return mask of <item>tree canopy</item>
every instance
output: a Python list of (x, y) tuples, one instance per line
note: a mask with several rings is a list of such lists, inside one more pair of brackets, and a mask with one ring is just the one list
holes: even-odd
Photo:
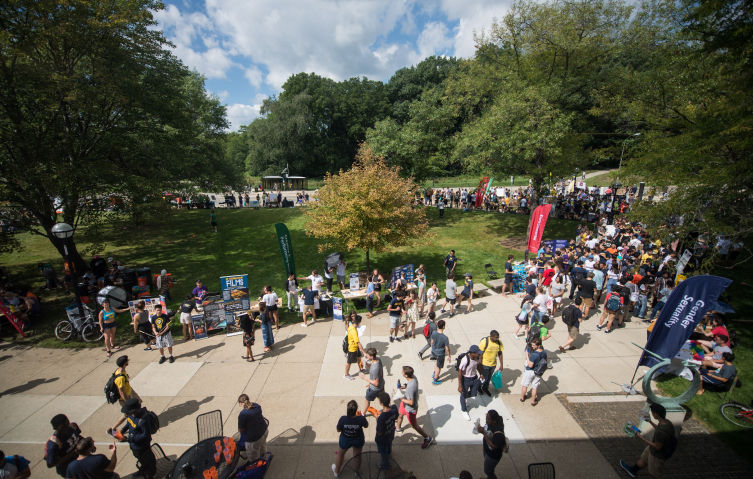
[(379, 252), (391, 246), (400, 246), (413, 239), (425, 235), (429, 229), (425, 209), (412, 206), (417, 186), (412, 180), (401, 177), (399, 167), (388, 167), (381, 157), (375, 156), (368, 146), (361, 145), (352, 168), (334, 175), (329, 174), (325, 177), (324, 186), (319, 189), (315, 199), (306, 210), (307, 221), (305, 227), (308, 235), (324, 240), (319, 247), (321, 251), (329, 249), (363, 249), (366, 254), (366, 268), (370, 270), (369, 255), (371, 251)]
[[(0, 200), (24, 221), (18, 225), (47, 236), (61, 252), (63, 247), (50, 231), (57, 219), (56, 209), (62, 208), (64, 221), (76, 227), (85, 216), (95, 216), (110, 204), (114, 196), (133, 203), (187, 179), (203, 187), (236, 183), (240, 172), (235, 164), (225, 162), (224, 148), (225, 111), (217, 99), (207, 95), (202, 78), (191, 72), (169, 52), (167, 42), (155, 25), (151, 12), (163, 6), (155, 0), (64, 1), (11, 0), (0, 5)], [(77, 264), (81, 261), (75, 250), (71, 252)]]

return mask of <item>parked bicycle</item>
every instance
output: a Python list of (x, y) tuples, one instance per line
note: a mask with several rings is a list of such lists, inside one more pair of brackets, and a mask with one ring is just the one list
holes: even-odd
[(71, 306), (65, 309), (68, 315), (68, 319), (61, 320), (55, 327), (55, 336), (61, 340), (66, 341), (76, 336), (80, 336), (85, 342), (97, 341), (102, 339), (103, 335), (95, 319), (91, 309), (85, 304), (82, 304), (84, 312), (84, 317), (82, 317), (77, 306)]
[(737, 426), (745, 428), (753, 428), (753, 400), (750, 407), (733, 401), (721, 405), (720, 411), (724, 418)]

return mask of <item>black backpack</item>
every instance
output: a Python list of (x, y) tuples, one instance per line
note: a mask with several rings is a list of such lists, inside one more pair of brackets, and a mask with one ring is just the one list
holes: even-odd
[(458, 371), (460, 370), (460, 364), (463, 358), (467, 356), (468, 354), (469, 353), (465, 352), (457, 356), (455, 363), (455, 370)]
[(147, 410), (144, 415), (143, 419), (147, 422), (150, 434), (155, 434), (159, 430), (160, 426), (159, 419), (157, 415), (152, 411)]
[(343, 350), (343, 352), (347, 354), (349, 351), (348, 352), (349, 345), (348, 336), (346, 335), (343, 340), (342, 346)]
[(571, 304), (566, 307), (562, 312), (562, 319), (563, 323), (570, 327), (571, 327), (576, 323), (574, 318), (575, 314), (574, 310), (578, 307)]
[(542, 323), (538, 322), (535, 322), (530, 326), (528, 334), (526, 339), (528, 344), (530, 344), (533, 339), (538, 338), (540, 337), (541, 333), (541, 331)]
[(548, 363), (546, 355), (545, 355), (541, 358), (540, 358), (538, 362), (534, 364), (533, 371), (535, 375), (541, 377), (547, 369)]
[(119, 374), (113, 373), (107, 382), (104, 388), (104, 391), (107, 403), (112, 404), (116, 403), (120, 398), (120, 394), (116, 385), (114, 381), (119, 377), (124, 377), (124, 374)]

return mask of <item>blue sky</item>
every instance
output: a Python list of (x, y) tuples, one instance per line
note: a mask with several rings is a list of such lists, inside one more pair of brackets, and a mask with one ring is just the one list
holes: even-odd
[(474, 35), (489, 29), (495, 18), (501, 20), (509, 7), (509, 0), (273, 0), (164, 0), (166, 8), (156, 13), (155, 18), (168, 39), (175, 45), (174, 52), (186, 64), (206, 77), (208, 90), (218, 96), (227, 107), (232, 131), (257, 117), (263, 99), (279, 92), (281, 86), (290, 75), (300, 72), (311, 72), (337, 80), (365, 76), (371, 79), (387, 81), (397, 69), (412, 65), (431, 55), (470, 57), (474, 54)]

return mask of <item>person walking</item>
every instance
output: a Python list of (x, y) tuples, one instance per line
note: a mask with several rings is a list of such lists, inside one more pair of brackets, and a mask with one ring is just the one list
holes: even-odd
[(368, 313), (368, 317), (370, 318), (374, 317), (374, 312), (373, 314), (374, 306), (374, 297), (377, 293), (375, 291), (375, 285), (373, 281), (373, 277), (368, 275), (367, 281), (368, 283), (366, 289), (366, 306)]
[(504, 283), (502, 293), (508, 295), (513, 293), (513, 284), (514, 272), (512, 264), (513, 258), (514, 260), (514, 255), (509, 255), (507, 260), (505, 263)]
[(383, 392), (384, 388), (383, 366), (381, 361), (377, 356), (377, 352), (375, 348), (368, 348), (365, 353), (369, 367), (369, 374), (367, 377), (363, 372), (359, 373), (359, 377), (367, 383), (367, 387), (365, 397), (365, 403), (362, 413), (364, 416), (369, 412), (376, 417), (378, 414), (374, 408), (370, 408), (370, 402), (376, 399), (379, 394)]
[(259, 302), (259, 315), (254, 321), (261, 324), (262, 333), (262, 337), (264, 344), (264, 352), (267, 352), (271, 351), (274, 341), (274, 337), (272, 327), (272, 319), (264, 302)]
[(456, 294), (457, 286), (454, 280), (454, 275), (450, 272), (447, 277), (445, 291), (445, 303), (440, 310), (441, 314), (445, 312), (445, 307), (449, 304), (450, 313), (448, 317), (454, 317), (454, 307), (456, 300)]
[(465, 356), (461, 359), (458, 368), (458, 391), (460, 394), (460, 404), (463, 417), (469, 422), (471, 418), (468, 412), (467, 403), (468, 398), (477, 396), (481, 383), (479, 378), (480, 374), (480, 365), (481, 349), (476, 345), (472, 345)]
[(120, 349), (114, 345), (115, 334), (117, 329), (116, 314), (128, 311), (128, 308), (116, 309), (118, 308), (111, 308), (110, 301), (106, 299), (102, 302), (102, 309), (99, 313), (98, 319), (100, 330), (103, 333), (105, 346), (108, 359), (112, 356), (115, 350)]
[(435, 309), (439, 296), (439, 291), (436, 282), (433, 282), (427, 292), (426, 298), (428, 307), (428, 313), (434, 313)]
[(449, 339), (444, 333), (446, 322), (443, 320), (439, 320), (436, 325), (438, 329), (431, 335), (431, 353), (436, 359), (434, 371), (432, 378), (432, 384), (438, 385), (442, 382), (439, 378), (446, 359), (451, 362), (451, 357), (449, 347)]
[(139, 395), (135, 392), (130, 384), (130, 378), (126, 370), (129, 363), (129, 359), (127, 355), (122, 355), (115, 360), (118, 367), (114, 372), (115, 378), (114, 383), (117, 388), (120, 397), (119, 402), (122, 408), (128, 399), (135, 398), (140, 399)]
[(466, 314), (472, 311), (473, 287), (472, 275), (469, 273), (465, 273), (465, 277), (464, 286), (462, 291), (458, 300), (458, 309), (464, 301), (467, 301), (467, 305)]
[(125, 426), (121, 432), (126, 435), (132, 453), (140, 466), (138, 470), (139, 474), (146, 479), (153, 479), (156, 473), (156, 458), (151, 449), (152, 431), (153, 425), (150, 417), (147, 413), (147, 409), (141, 406), (140, 400), (136, 398), (132, 398), (125, 402), (121, 410), (126, 416)]
[(409, 366), (403, 366), (401, 371), (406, 382), (401, 388), (403, 396), (399, 410), (399, 415), (396, 425), (397, 430), (401, 430), (403, 417), (407, 417), (409, 423), (417, 433), (421, 435), (423, 439), (421, 448), (424, 449), (430, 446), (434, 438), (429, 436), (417, 422), (417, 414), (419, 394), (418, 382), (414, 374), (414, 369)]
[(379, 469), (386, 470), (391, 468), (389, 463), (395, 432), (395, 423), (399, 415), (398, 411), (395, 405), (390, 405), (390, 397), (385, 391), (380, 391), (377, 397), (381, 407), (381, 411), (377, 418), (375, 440), (381, 459)]
[(188, 340), (193, 339), (193, 330), (191, 318), (191, 313), (195, 311), (198, 313), (192, 292), (188, 293), (180, 306), (180, 315), (179, 317), (182, 328), (183, 336), (184, 340)]
[(484, 463), (483, 468), (487, 479), (496, 479), (495, 469), (501, 459), (504, 452), (508, 452), (509, 446), (507, 439), (504, 433), (504, 425), (503, 420), (497, 411), (492, 409), (487, 412), (485, 420), (486, 426), (479, 424), (476, 427), (477, 432), (483, 435), (483, 449)]
[(247, 394), (241, 394), (238, 399), (238, 403), (242, 408), (238, 417), (238, 421), (239, 443), (244, 445), (246, 453), (247, 459), (252, 461), (262, 456), (267, 452), (266, 443), (268, 435), (268, 421), (263, 415), (261, 406), (255, 402), (251, 402)]
[(218, 224), (217, 221), (217, 217), (214, 209), (213, 207), (210, 213), (210, 223), (211, 231), (215, 233), (217, 233)]
[(362, 355), (365, 354), (365, 350), (361, 344), (358, 332), (358, 327), (360, 324), (362, 319), (360, 315), (351, 314), (346, 321), (346, 325), (348, 346), (348, 350), (347, 354), (344, 379), (351, 380), (355, 380), (355, 377), (350, 375), (350, 369), (352, 364), (360, 364)]
[(358, 403), (354, 400), (350, 400), (347, 404), (346, 415), (339, 418), (336, 429), (340, 434), (338, 444), (339, 448), (335, 462), (332, 466), (334, 477), (338, 477), (343, 465), (345, 455), (349, 448), (353, 448), (354, 468), (357, 472), (360, 468), (360, 458), (361, 452), (365, 443), (365, 437), (363, 429), (368, 427), (368, 422), (363, 415), (358, 414)]
[(546, 369), (547, 365), (547, 356), (542, 346), (542, 340), (539, 338), (533, 338), (530, 343), (526, 351), (525, 370), (522, 377), (522, 385), (520, 401), (523, 402), (526, 400), (528, 388), (531, 389), (532, 406), (538, 405), (537, 389), (540, 384), (543, 373)]
[(489, 390), (489, 386), (492, 376), (497, 369), (497, 363), (499, 366), (498, 371), (501, 373), (503, 369), (503, 352), (504, 348), (497, 330), (491, 330), (488, 336), (480, 341), (478, 345), (482, 352), (481, 358), (480, 369), (483, 380), (479, 390), (490, 397), (492, 396)]
[(154, 335), (156, 336), (156, 345), (159, 349), (161, 357), (159, 361), (160, 365), (167, 360), (164, 354), (164, 349), (167, 348), (169, 355), (169, 362), (173, 363), (175, 360), (172, 353), (174, 342), (170, 331), (171, 321), (171, 317), (175, 315), (175, 312), (169, 314), (163, 314), (162, 310), (162, 306), (158, 304), (155, 307), (155, 314), (150, 317), (150, 321)]
[(426, 344), (418, 353), (419, 359), (424, 360), (423, 355), (427, 350), (431, 348), (431, 338), (433, 334), (437, 329), (437, 324), (435, 320), (436, 315), (432, 310), (427, 316), (423, 329), (424, 336), (426, 340)]
[(70, 479), (108, 479), (116, 477), (114, 470), (117, 464), (117, 449), (114, 443), (109, 445), (108, 448), (111, 454), (110, 459), (102, 454), (93, 454), (97, 451), (93, 440), (90, 436), (79, 440), (76, 445), (74, 450), (77, 456), (76, 459), (69, 463), (63, 477)]
[(308, 288), (304, 288), (301, 292), (301, 299), (303, 299), (303, 303), (302, 315), (303, 321), (301, 325), (303, 328), (308, 326), (307, 320), (307, 316), (310, 315), (312, 316), (312, 325), (316, 322), (315, 302), (319, 294), (319, 292), (313, 289), (313, 285), (309, 285)]
[(650, 420), (648, 421), (654, 428), (654, 433), (651, 440), (647, 439), (643, 434), (638, 433), (634, 436), (646, 443), (646, 447), (634, 465), (630, 465), (625, 461), (620, 459), (619, 464), (624, 471), (631, 477), (635, 477), (640, 469), (647, 468), (649, 473), (652, 477), (657, 479), (661, 477), (663, 468), (665, 463), (673, 454), (677, 446), (677, 439), (675, 433), (675, 429), (672, 423), (666, 419), (666, 410), (664, 406), (653, 402), (650, 406), (650, 413), (656, 423)]
[(454, 274), (454, 272), (458, 259), (455, 255), (455, 250), (450, 250), (450, 253), (444, 258), (443, 264), (446, 270), (446, 276), (449, 276), (450, 274)]
[(406, 320), (404, 328), (404, 339), (415, 338), (415, 329), (419, 316), (418, 296), (416, 290), (412, 290), (408, 293), (409, 297), (405, 302), (405, 316)]
[(573, 345), (579, 334), (579, 329), (580, 321), (582, 317), (582, 313), (580, 309), (582, 298), (576, 297), (574, 302), (565, 307), (562, 312), (562, 321), (568, 328), (568, 340), (563, 345), (559, 346), (559, 351), (562, 353), (566, 353), (567, 351), (577, 349)]

